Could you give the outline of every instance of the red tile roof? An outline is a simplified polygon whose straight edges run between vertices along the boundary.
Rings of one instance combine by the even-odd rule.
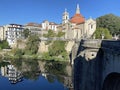
[[[75,14],[70,20],[70,22],[78,24],[83,23],[85,22],[85,18],[80,14]]]

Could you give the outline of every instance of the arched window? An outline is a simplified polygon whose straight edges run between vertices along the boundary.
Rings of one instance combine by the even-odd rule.
[[[91,29],[93,29],[93,25],[91,25]]]

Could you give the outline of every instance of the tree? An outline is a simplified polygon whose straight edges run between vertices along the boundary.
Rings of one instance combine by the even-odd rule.
[[[0,42],[0,48],[2,49],[6,49],[10,48],[10,47],[7,41],[5,40],[1,41]]]
[[[28,38],[26,49],[28,55],[28,53],[31,54],[36,54],[38,51],[39,46],[38,48],[39,42],[39,37],[37,35],[33,34],[34,35],[30,35]]]
[[[112,14],[108,14],[100,17],[99,17],[96,19],[97,23],[97,28],[102,27],[103,28],[107,28],[113,36],[115,33],[116,35],[120,34],[120,17],[116,16]]]
[[[57,37],[61,37],[65,35],[65,32],[59,31],[57,35]]]
[[[43,37],[52,38],[50,37],[55,37],[56,36],[56,32],[55,34],[53,30],[48,30],[48,33],[43,35],[45,36]]]
[[[104,38],[105,39],[111,39],[112,37],[112,36],[107,28],[97,28],[95,32],[94,33],[95,38],[97,39],[101,39],[103,34]]]
[[[50,56],[55,56],[62,55],[62,53],[66,52],[65,47],[65,42],[63,41],[54,41],[53,43],[49,48],[49,52]]]
[[[25,38],[29,38],[27,37],[31,34],[30,33],[29,29],[24,29],[23,31],[23,35]]]

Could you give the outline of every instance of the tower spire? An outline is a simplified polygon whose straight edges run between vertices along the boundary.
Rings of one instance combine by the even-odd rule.
[[[67,12],[67,9],[65,7],[65,12]]]
[[[78,5],[77,3],[76,14],[80,14],[80,12],[79,3]]]

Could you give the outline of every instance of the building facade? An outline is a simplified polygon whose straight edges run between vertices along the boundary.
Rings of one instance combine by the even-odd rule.
[[[40,35],[42,30],[42,28],[41,24],[35,23],[31,23],[33,22],[29,23],[25,25],[24,24],[24,29],[28,29],[31,34],[36,34]]]
[[[22,38],[23,37],[22,34],[23,30],[23,26],[18,24],[11,24],[7,25],[6,29],[7,27],[6,34],[7,40],[10,46],[13,47],[17,44],[17,40]]]
[[[57,31],[58,29],[57,28],[59,25],[53,22],[50,22],[46,20],[42,22],[42,29],[45,30],[52,30]]]
[[[80,11],[79,5],[77,5],[76,12],[74,16],[69,19],[69,14],[66,9],[64,13],[63,12],[62,21],[62,29],[65,33],[66,31],[65,38],[68,39],[77,39],[86,38],[90,38],[92,36],[96,29],[96,20],[95,20],[91,18],[86,20],[81,14]]]
[[[2,26],[0,26],[0,41],[4,40],[4,27]]]

